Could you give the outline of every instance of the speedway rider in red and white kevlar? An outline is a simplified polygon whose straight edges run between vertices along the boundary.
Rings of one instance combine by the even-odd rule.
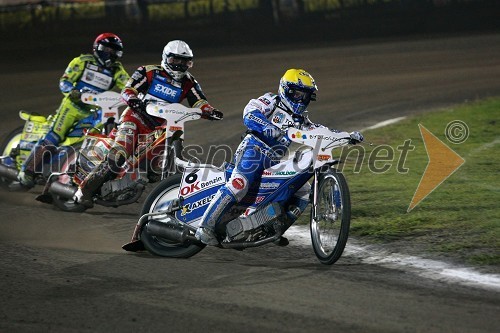
[[[120,171],[124,163],[135,150],[139,135],[150,134],[155,128],[163,123],[164,119],[149,115],[146,111],[146,104],[150,99],[170,103],[179,103],[186,99],[189,106],[202,109],[202,119],[219,120],[223,118],[223,114],[209,104],[199,84],[187,70],[193,66],[193,54],[188,44],[180,40],[173,40],[166,45],[163,51],[161,65],[148,65],[139,67],[132,75],[121,94],[123,98],[127,103],[128,107],[121,117],[114,141],[106,160],[96,167],[84,180],[75,194],[75,200],[87,206],[92,207],[92,195],[106,182],[115,178]]]
[[[265,169],[277,164],[283,156],[291,142],[287,137],[283,135],[283,130],[290,126],[305,130],[323,126],[310,122],[306,110],[311,100],[315,100],[317,87],[313,78],[309,73],[301,69],[289,69],[280,80],[278,95],[271,93],[267,93],[256,99],[251,99],[244,109],[243,118],[244,124],[248,128],[247,133],[235,152],[234,160],[235,166],[231,176],[224,186],[220,188],[203,215],[200,225],[196,233],[196,238],[208,245],[219,245],[215,230],[216,224],[220,222],[222,216],[245,196],[250,187],[260,183],[260,179]],[[304,210],[309,202],[310,185],[307,183],[296,192],[286,208],[289,221],[288,226],[292,224]],[[351,137],[353,142],[360,142],[364,139],[359,132],[352,132]],[[289,242],[283,237],[278,244],[285,245]]]

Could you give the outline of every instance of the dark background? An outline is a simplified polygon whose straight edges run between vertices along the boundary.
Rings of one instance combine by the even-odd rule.
[[[421,276],[410,270],[369,263],[364,260],[379,253],[372,247],[361,253],[354,251],[355,239],[350,238],[343,257],[330,268],[318,263],[310,246],[297,241],[297,235],[287,235],[291,241],[288,247],[265,246],[243,251],[225,251],[210,247],[188,260],[169,260],[144,253],[132,254],[121,250],[121,245],[129,241],[146,193],[137,203],[117,208],[96,207],[81,214],[68,214],[34,200],[42,189],[38,187],[27,193],[0,192],[0,289],[2,296],[0,307],[0,331],[12,332],[282,332],[498,332],[500,304],[498,289],[490,290]],[[110,5],[110,15],[100,19],[53,19],[49,16],[20,25],[8,25],[2,11],[0,79],[0,138],[22,123],[17,114],[18,108],[52,114],[61,101],[58,80],[68,62],[81,52],[89,52],[95,35],[107,30],[119,34],[125,41],[124,65],[130,70],[141,64],[160,61],[162,47],[172,38],[183,38],[190,44],[195,54],[193,73],[201,82],[212,103],[225,113],[222,122],[195,121],[187,125],[187,144],[237,146],[243,127],[241,119],[242,109],[249,99],[276,90],[279,78],[287,68],[302,67],[311,72],[319,86],[318,99],[311,108],[311,120],[331,127],[348,130],[361,129],[381,121],[500,94],[500,35],[498,31],[498,5],[491,1],[379,1],[369,8],[368,1],[338,1],[348,7],[332,10],[324,9],[336,1],[308,1],[321,7],[314,13],[304,12],[304,1],[258,2],[258,4],[283,4],[277,15],[261,8],[179,18],[124,22],[116,5]],[[429,238],[443,242],[441,233],[426,236],[426,241],[404,239],[387,247],[388,251],[426,258],[435,258],[425,250]],[[178,2],[185,8],[209,3],[212,10],[216,1],[193,1]],[[359,205],[355,194],[365,189],[353,187],[351,191],[353,205]],[[251,4],[255,2],[226,0],[223,4]],[[471,134],[480,135],[481,129],[471,128]],[[498,275],[498,266],[488,268]],[[304,228],[304,239],[309,239],[308,231]],[[455,258],[437,257],[447,261]]]
[[[3,0],[3,7],[0,2],[1,60],[3,64],[18,64],[36,57],[41,59],[39,66],[54,59],[66,59],[74,57],[75,51],[84,52],[81,45],[90,45],[97,34],[106,31],[114,32],[124,40],[126,54],[150,52],[160,52],[168,40],[181,38],[187,41],[197,54],[203,56],[220,52],[258,52],[269,48],[315,46],[336,43],[350,43],[363,39],[396,37],[400,38],[423,37],[439,34],[476,33],[500,31],[500,1],[484,0],[351,0],[338,1],[318,0],[194,0],[177,1],[173,0],[139,0],[135,1],[113,0],[102,1],[90,0],[47,1],[27,0]]]

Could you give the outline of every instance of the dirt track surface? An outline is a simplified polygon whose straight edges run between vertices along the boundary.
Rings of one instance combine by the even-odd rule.
[[[292,243],[286,248],[270,246],[241,251],[207,248],[194,257],[186,260],[171,260],[152,256],[146,253],[130,254],[121,250],[121,245],[129,240],[142,202],[117,209],[98,207],[81,214],[68,214],[33,200],[42,189],[37,188],[27,193],[0,192],[1,221],[0,226],[0,288],[2,295],[0,310],[0,332],[178,332],[183,331],[202,332],[334,332],[496,332],[500,326],[500,292],[427,279],[405,271],[362,263],[362,258],[346,255],[330,268],[319,264],[311,248]],[[213,104],[225,112],[224,122],[194,122],[187,125],[187,143],[203,143],[204,147],[225,142],[235,149],[242,130],[241,113],[246,101],[267,91],[275,91],[280,77],[288,67],[304,67],[314,76],[319,87],[318,101],[311,106],[311,118],[330,127],[349,130],[362,128],[383,120],[478,98],[500,94],[500,35],[479,36],[335,46],[245,55],[230,55],[197,58],[193,71]],[[10,70],[0,73],[1,112],[0,137],[21,124],[16,112],[19,108],[49,114],[60,102],[56,81],[66,65],[65,60],[51,68],[12,74]],[[130,55],[125,64],[130,71],[141,64],[158,62],[159,55]]]

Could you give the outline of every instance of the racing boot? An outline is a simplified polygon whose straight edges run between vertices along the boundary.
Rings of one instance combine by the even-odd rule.
[[[17,181],[13,181],[8,187],[10,191],[27,191],[34,187],[35,185],[34,177],[34,173],[28,170],[18,172]]]
[[[277,239],[278,240],[273,241],[273,242],[275,245],[283,247],[289,245],[289,241],[287,237],[282,236]]]
[[[93,197],[94,195],[104,183],[113,179],[116,178],[116,172],[111,169],[108,163],[106,161],[99,164],[92,172],[88,174],[75,193],[73,197],[74,201],[88,208],[93,208]]]
[[[196,232],[195,236],[198,240],[207,245],[215,246],[219,244],[219,241],[215,232],[215,227],[225,213],[231,209],[237,201],[233,194],[228,190],[226,186],[222,186],[219,190],[204,213],[199,227]]]
[[[35,146],[30,154],[22,166],[20,171],[18,175],[18,182],[12,183],[9,187],[10,190],[15,191],[27,191],[35,186],[35,172],[42,172],[41,167],[43,165],[43,161],[45,153],[52,153],[55,148],[51,141],[47,140],[41,139]]]

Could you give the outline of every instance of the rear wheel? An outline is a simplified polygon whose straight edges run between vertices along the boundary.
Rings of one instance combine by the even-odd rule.
[[[317,205],[316,216],[314,216],[314,209],[311,210],[310,227],[313,248],[316,255],[321,263],[330,265],[334,263],[339,259],[343,252],[347,242],[350,224],[351,207],[350,206],[350,196],[347,183],[343,175],[335,170],[331,169],[325,173],[320,174],[318,182]]]
[[[145,223],[140,235],[140,239],[148,251],[156,255],[160,256],[176,258],[188,258],[200,252],[205,246],[198,244],[194,244],[189,241],[184,243],[180,243],[167,239],[151,235],[147,230],[146,224]],[[177,199],[180,188],[181,178],[182,174],[177,174],[169,177],[160,182],[148,196],[146,199],[141,212],[141,216],[147,213],[151,213],[160,211],[164,207],[166,202]],[[154,219],[161,222],[161,218],[154,217]],[[164,217],[163,219],[168,219],[168,217]]]

